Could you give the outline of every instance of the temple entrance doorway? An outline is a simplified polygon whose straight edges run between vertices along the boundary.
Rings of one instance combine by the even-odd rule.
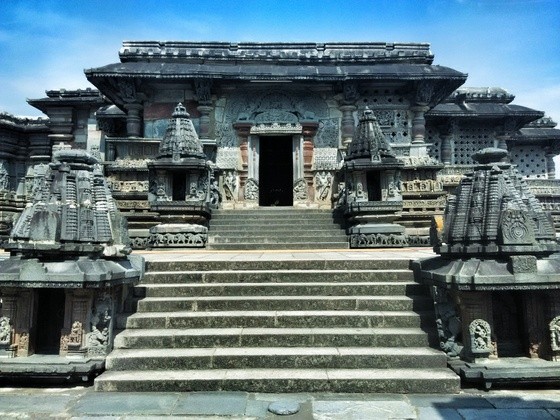
[[[260,145],[259,183],[259,206],[293,206],[293,171],[292,136],[261,136],[259,141]]]
[[[65,294],[64,289],[52,289],[46,288],[38,290],[38,302],[36,330],[36,353],[41,354],[58,354],[60,349],[61,330],[63,329],[65,305]]]

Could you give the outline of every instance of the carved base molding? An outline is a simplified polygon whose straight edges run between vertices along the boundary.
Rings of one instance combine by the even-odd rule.
[[[150,228],[150,235],[148,239],[148,247],[157,248],[179,247],[192,248],[200,248],[205,247],[208,239],[208,229],[204,226],[193,224],[161,224]]]
[[[350,248],[379,248],[402,247],[408,246],[408,241],[406,235],[402,234],[350,234]]]

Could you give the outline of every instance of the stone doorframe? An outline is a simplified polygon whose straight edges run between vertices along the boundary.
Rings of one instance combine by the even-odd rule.
[[[248,121],[238,121],[232,125],[236,131],[238,137],[241,161],[239,173],[240,186],[238,200],[244,202],[245,190],[245,186],[249,178],[258,178],[258,162],[252,161],[259,152],[252,149],[259,140],[260,136],[287,136],[292,135],[294,139],[294,149],[299,144],[299,150],[295,155],[295,160],[300,159],[300,162],[294,162],[294,182],[303,178],[305,182],[307,190],[307,202],[311,204],[314,200],[314,193],[313,182],[314,174],[312,170],[314,144],[314,140],[319,124],[317,121],[302,121],[295,123],[280,123],[276,122],[256,124]]]

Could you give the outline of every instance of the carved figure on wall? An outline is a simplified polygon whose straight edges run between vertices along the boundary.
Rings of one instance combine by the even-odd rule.
[[[225,175],[224,180],[223,188],[226,201],[236,201],[237,193],[237,179],[233,171],[226,171]]]
[[[551,341],[551,349],[554,351],[560,351],[560,316],[556,316],[549,324],[550,333]]]
[[[2,316],[4,317],[0,317],[0,345],[3,346],[8,346],[11,344],[12,336],[12,328],[9,317]]]
[[[449,357],[458,357],[463,347],[461,343],[461,323],[456,306],[450,297],[446,289],[435,286],[432,289],[432,295],[434,302],[434,307],[436,314],[436,324],[438,331],[438,335],[440,343],[440,347]]]
[[[367,197],[365,192],[363,188],[363,184],[360,182],[359,181],[356,185],[356,189],[355,194],[356,201],[367,201]]]
[[[293,191],[294,199],[297,200],[307,200],[308,196],[307,189],[307,185],[304,179],[298,179],[294,184]]]
[[[71,328],[70,332],[68,336],[68,345],[73,345],[77,347],[81,346],[82,342],[82,323],[79,321],[74,321]]]
[[[491,336],[491,329],[489,323],[481,319],[475,319],[470,323],[469,327],[469,331],[471,342],[471,350],[473,354],[488,354],[492,351]]]
[[[321,201],[325,201],[328,197],[331,190],[332,186],[333,177],[331,173],[327,172],[317,172],[315,178],[316,186],[318,194],[315,196]]]
[[[245,200],[258,201],[259,199],[259,188],[258,181],[252,178],[249,178],[246,183],[244,192],[244,196]]]
[[[109,303],[103,302],[93,311],[91,323],[91,332],[87,334],[87,339],[86,337],[88,352],[89,355],[107,355],[109,344],[109,339],[112,317],[109,308]]]
[[[219,190],[218,182],[217,179],[213,178],[211,179],[210,188],[210,204],[215,208],[217,208],[222,201],[222,196]]]

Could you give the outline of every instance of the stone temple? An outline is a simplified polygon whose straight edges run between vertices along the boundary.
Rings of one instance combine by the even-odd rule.
[[[427,43],[258,43],[126,41],[119,52],[120,62],[85,70],[85,77],[96,89],[47,91],[45,98],[27,100],[49,118],[22,118],[0,113],[0,235],[12,258],[35,258],[48,265],[57,259],[80,259],[55,223],[62,214],[60,191],[74,188],[54,180],[45,187],[45,175],[55,170],[65,174],[82,161],[109,189],[116,219],[126,219],[128,236],[117,241],[139,252],[146,249],[233,250],[395,248],[434,246],[444,260],[416,265],[416,280],[432,287],[440,330],[439,344],[449,355],[470,363],[475,359],[466,339],[469,325],[441,328],[444,307],[453,307],[452,316],[478,322],[489,338],[494,323],[512,327],[490,308],[508,307],[512,314],[539,306],[538,292],[519,298],[523,285],[499,287],[486,277],[466,295],[454,285],[458,260],[483,261],[503,274],[503,282],[515,285],[520,264],[530,264],[523,281],[533,273],[547,279],[531,284],[534,291],[560,288],[560,277],[540,265],[556,267],[556,232],[560,227],[560,183],[555,178],[554,157],[560,153],[560,130],[543,112],[512,103],[514,95],[499,87],[464,87],[468,74],[433,63],[434,57]],[[546,302],[538,324],[515,323],[516,337],[504,339],[513,350],[486,351],[488,357],[528,355],[545,360],[558,359],[558,303],[556,298]],[[36,217],[32,243],[48,235],[64,253],[55,257],[32,244],[35,254],[19,252],[21,221],[39,191],[43,190],[50,216]],[[530,238],[505,244],[498,217],[504,211],[527,229]],[[78,286],[29,285],[28,278],[19,285],[14,277],[8,287],[12,295],[33,288]],[[484,297],[487,311],[460,308],[469,296]],[[480,229],[491,213],[494,238]],[[131,316],[125,325],[141,329],[140,313]],[[110,366],[127,363],[116,350]],[[358,261],[347,269],[376,269]],[[126,348],[128,330],[114,342]],[[533,334],[528,348],[526,327],[541,330]],[[489,185],[491,171],[505,175]],[[151,305],[149,291],[145,301],[139,301],[139,309]],[[100,382],[99,389],[116,389],[117,385]],[[91,333],[84,316],[82,338]],[[462,219],[470,230],[456,233]],[[38,312],[22,304],[33,319]],[[108,235],[104,247],[115,248]],[[70,318],[64,320],[65,332],[72,324]],[[0,294],[6,294],[0,274]],[[142,297],[131,291],[127,299]],[[311,288],[306,295],[323,293]],[[103,356],[113,347],[107,342]],[[91,221],[91,232],[99,227]],[[73,156],[68,149],[84,154]],[[146,279],[154,277],[147,268]],[[464,187],[469,182],[479,189]],[[160,328],[154,319],[152,329]]]

